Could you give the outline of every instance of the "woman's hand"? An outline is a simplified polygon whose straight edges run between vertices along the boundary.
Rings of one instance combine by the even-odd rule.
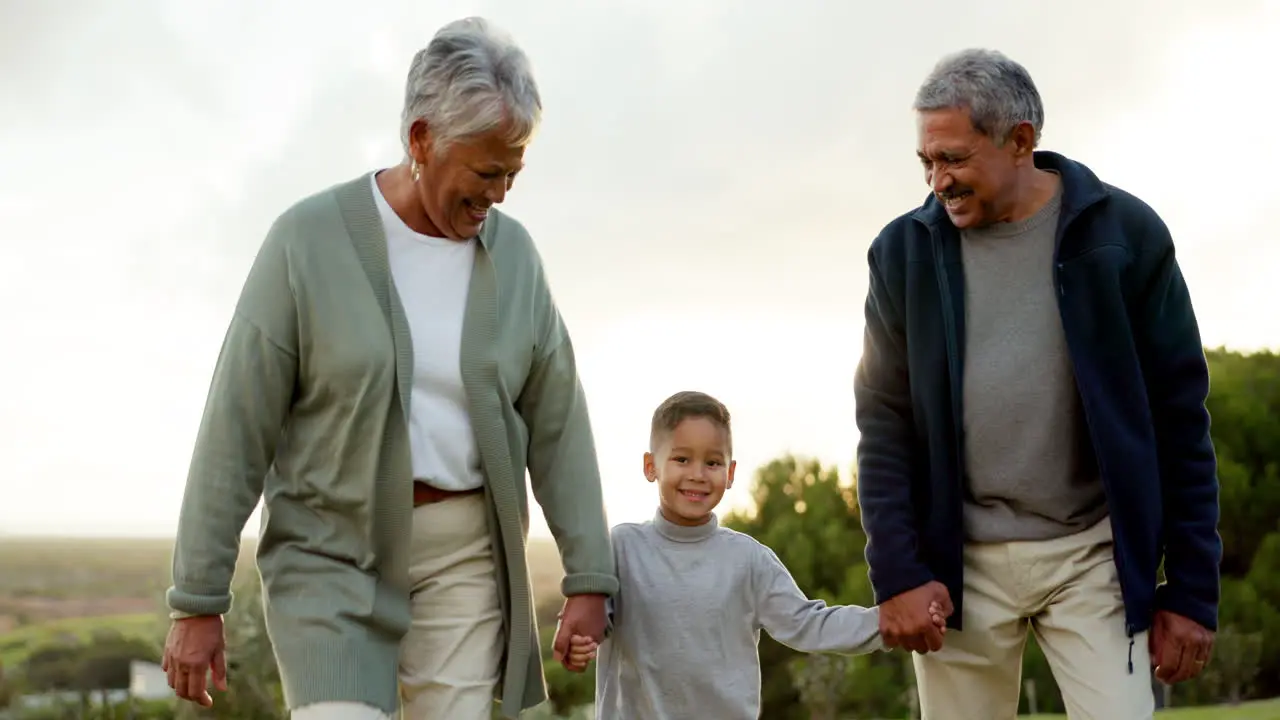
[[[174,620],[166,640],[162,666],[168,676],[168,683],[178,697],[206,707],[212,707],[213,701],[206,684],[208,674],[212,669],[213,686],[224,693],[227,689],[225,650],[222,616],[198,616]]]

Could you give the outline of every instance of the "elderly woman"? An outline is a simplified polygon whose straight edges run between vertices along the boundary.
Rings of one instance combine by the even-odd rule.
[[[482,19],[449,23],[415,57],[409,70],[401,128],[407,164],[360,176],[300,201],[275,221],[247,277],[216,365],[183,499],[168,602],[175,614],[163,661],[176,695],[208,706],[207,672],[220,690],[226,686],[222,622],[243,526],[261,497],[265,502],[258,554],[266,619],[292,716],[300,720],[385,718],[402,708],[406,719],[489,719],[496,695],[509,718],[546,699],[525,552],[528,522],[525,470],[562,553],[565,601],[557,649],[573,634],[603,636],[605,598],[617,590],[592,434],[570,342],[531,239],[520,223],[494,209],[510,191],[542,109],[525,53]]]

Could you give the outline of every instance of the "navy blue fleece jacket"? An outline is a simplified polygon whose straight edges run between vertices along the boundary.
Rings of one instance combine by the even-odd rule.
[[[1086,166],[1054,153],[1036,152],[1036,165],[1060,173],[1065,190],[1057,233],[1054,274],[1060,314],[1110,512],[1129,635],[1149,629],[1155,608],[1165,608],[1216,630],[1221,554],[1217,470],[1205,405],[1209,378],[1198,326],[1169,231],[1159,216],[1137,197],[1100,181]],[[963,483],[961,383],[964,340],[964,284],[959,234],[932,195],[923,206],[890,222],[872,244],[863,356],[856,373],[859,502],[868,539],[866,554],[878,603],[936,578],[947,586],[958,609],[962,605]],[[1157,586],[1157,571],[1163,559],[1166,582]],[[960,628],[958,610],[950,621]]]

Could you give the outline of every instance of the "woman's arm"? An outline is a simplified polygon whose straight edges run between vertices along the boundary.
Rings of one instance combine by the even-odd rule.
[[[263,485],[292,402],[298,367],[297,313],[289,276],[285,244],[287,229],[278,221],[265,241],[249,273],[228,328],[215,367],[193,453],[182,503],[173,559],[173,585],[167,592],[168,605],[179,615],[216,615],[225,613],[231,605],[230,586],[240,546],[240,536],[263,491]]]
[[[560,550],[565,573],[561,592],[566,596],[594,594],[611,595],[619,589],[603,501],[599,468],[584,392],[578,375],[572,344],[561,317],[548,292],[544,291],[540,337],[529,376],[516,405],[530,433],[528,464],[533,492]]]

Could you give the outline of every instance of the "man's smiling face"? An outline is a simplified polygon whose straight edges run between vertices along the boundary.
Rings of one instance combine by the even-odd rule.
[[[943,205],[953,224],[959,229],[982,227],[1000,221],[1009,212],[1016,197],[1017,143],[1012,141],[997,145],[992,139],[975,128],[967,108],[949,108],[918,113],[919,140],[917,154],[924,170],[926,182]]]

